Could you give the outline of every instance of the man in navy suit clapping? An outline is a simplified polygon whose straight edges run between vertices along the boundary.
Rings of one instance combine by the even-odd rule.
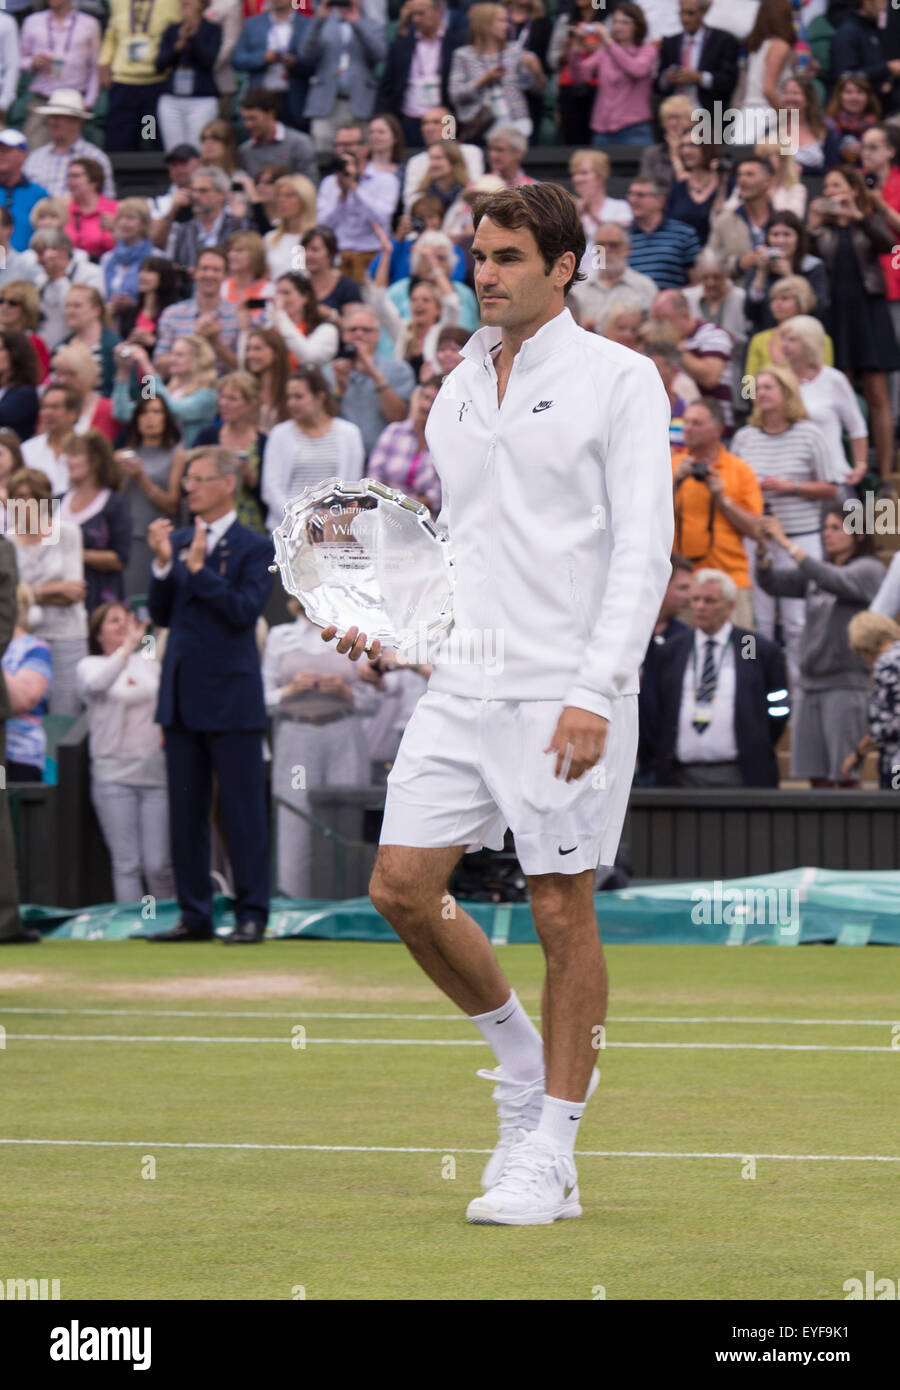
[[[147,938],[156,941],[202,940],[213,937],[210,871],[210,809],[213,772],[217,778],[228,850],[234,872],[236,928],[227,941],[234,944],[260,942],[266,926],[269,901],[269,865],[263,749],[266,716],[255,626],[271,591],[272,541],[238,524],[233,498],[242,478],[240,461],[225,448],[204,446],[187,453],[184,482],[195,527],[174,531],[168,519],[153,521],[147,533],[154,558],[148,604],[153,624],[169,629],[156,720],[163,727],[168,780],[173,862],[181,919],[172,929]]]

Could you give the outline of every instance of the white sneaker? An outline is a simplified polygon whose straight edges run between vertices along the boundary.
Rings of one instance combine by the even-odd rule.
[[[493,1097],[498,1106],[499,1140],[491,1157],[485,1167],[481,1179],[482,1190],[487,1191],[495,1185],[503,1171],[506,1160],[521,1131],[531,1132],[537,1128],[542,1110],[545,1082],[543,1074],[533,1081],[522,1081],[511,1078],[500,1065],[493,1070],[480,1069],[477,1076],[495,1082]],[[599,1082],[599,1072],[595,1067],[591,1075],[586,1100],[592,1096]]]
[[[568,1155],[556,1152],[542,1136],[522,1130],[512,1148],[500,1179],[488,1192],[469,1203],[466,1220],[472,1224],[499,1224],[520,1226],[550,1224],[559,1219],[580,1217],[582,1213],[574,1163]]]

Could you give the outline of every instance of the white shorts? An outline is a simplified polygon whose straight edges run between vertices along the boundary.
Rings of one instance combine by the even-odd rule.
[[[526,875],[579,872],[614,863],[633,777],[638,739],[638,696],[619,697],[610,726],[603,760],[572,783],[553,776],[556,754],[544,753],[563,708],[562,701],[488,701],[429,691],[422,696],[406,728],[389,780],[380,843],[423,848],[445,848],[464,844],[467,851],[502,848],[505,830],[512,828],[519,863]]]

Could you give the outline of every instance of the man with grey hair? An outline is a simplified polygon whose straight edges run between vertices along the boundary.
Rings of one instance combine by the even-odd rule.
[[[493,125],[488,131],[486,141],[488,172],[501,177],[509,190],[537,182],[525,173],[521,166],[523,157],[528,147],[527,139],[516,126],[501,123]]]
[[[268,917],[269,893],[268,839],[263,749],[266,715],[256,625],[271,591],[272,541],[239,524],[234,504],[243,466],[234,453],[216,446],[200,446],[187,452],[183,484],[194,525],[175,531],[167,517],[151,522],[147,535],[153,558],[148,605],[153,624],[169,630],[162,670],[156,720],[163,729],[168,781],[173,863],[181,918],[175,926],[148,939],[168,943],[213,938],[213,900],[210,873],[210,810],[214,773],[235,882],[235,929],[227,941],[233,945],[261,942]]]
[[[607,222],[599,225],[596,229],[587,279],[573,287],[568,296],[568,304],[582,328],[596,332],[612,310],[628,303],[637,304],[642,311],[647,311],[659,292],[654,279],[629,267],[628,261],[631,245],[629,232],[619,224]]]
[[[65,316],[65,304],[70,289],[75,285],[83,285],[96,289],[105,297],[105,286],[103,272],[99,266],[91,262],[84,251],[74,248],[68,235],[58,228],[46,227],[35,232],[30,241],[30,250],[36,255],[37,267],[35,277],[40,296],[40,334],[51,353],[70,332]]]
[[[416,380],[409,363],[377,351],[380,330],[374,309],[363,303],[349,303],[343,308],[341,334],[343,348],[352,351],[352,356],[338,357],[322,369],[339,406],[339,416],[357,426],[362,436],[367,457],[386,425],[405,419]]]
[[[194,215],[190,220],[181,225],[175,239],[173,258],[175,265],[183,270],[193,270],[200,250],[210,247],[224,247],[235,232],[246,227],[246,220],[231,213],[226,206],[230,188],[230,179],[223,170],[214,166],[200,166],[191,177],[191,202]]]
[[[713,568],[701,568],[693,574],[690,603],[694,630],[678,634],[661,649],[651,700],[650,722],[656,733],[657,785],[702,788],[778,786],[778,772],[775,747],[790,713],[784,657],[774,642],[731,622],[738,589],[730,575]]]

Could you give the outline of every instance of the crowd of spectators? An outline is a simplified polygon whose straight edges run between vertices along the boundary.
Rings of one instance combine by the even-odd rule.
[[[187,715],[177,680],[167,720],[154,711],[164,633],[141,646],[147,618],[180,620],[181,590],[161,590],[186,564],[200,604],[238,604],[259,687],[229,737],[274,717],[277,889],[309,892],[308,791],[315,783],[365,779],[390,760],[428,668],[348,674],[318,649],[312,624],[260,579],[253,603],[200,587],[194,569],[213,571],[215,545],[198,548],[196,495],[221,483],[205,529],[225,548],[218,578],[236,584],[222,519],[266,543],[288,499],[327,476],[381,478],[441,514],[440,485],[424,438],[429,406],[478,325],[471,208],[478,195],[534,183],[530,152],[542,144],[567,145],[569,180],[588,237],[583,275],[566,302],[579,325],[651,357],[669,394],[676,542],[673,581],[645,662],[639,778],[646,785],[777,785],[775,746],[791,714],[791,775],[817,786],[857,786],[861,756],[877,745],[884,787],[900,735],[885,711],[898,700],[894,594],[870,536],[849,534],[844,504],[870,494],[893,505],[900,401],[900,36],[883,0],[612,0],[600,11],[588,0],[442,4],[442,0],[283,0],[53,0],[38,10],[26,1],[0,12],[0,486],[21,587],[3,667],[14,712],[7,775],[40,776],[42,715],[89,713],[95,807],[111,852],[117,896],[167,883],[166,758],[155,756],[150,731],[158,717],[170,748]],[[165,160],[170,187],[157,197],[119,196],[115,156],[157,150]],[[247,940],[260,919],[258,885],[248,885]],[[193,790],[189,813],[209,815],[209,792]],[[303,786],[276,770],[300,763],[309,771]],[[194,927],[207,926],[193,881]],[[623,146],[633,175],[615,174]],[[247,551],[267,566],[272,545]],[[220,824],[241,826],[223,804]]]

